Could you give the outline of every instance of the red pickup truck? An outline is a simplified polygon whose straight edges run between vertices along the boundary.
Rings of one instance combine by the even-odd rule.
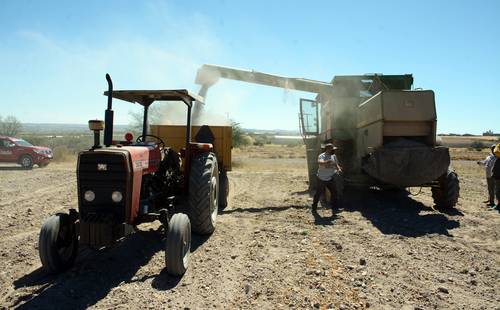
[[[23,167],[28,169],[32,168],[34,164],[38,165],[39,167],[43,167],[47,166],[53,157],[52,149],[45,147],[35,146],[24,140],[11,137],[0,136],[0,162],[7,162],[20,164]]]

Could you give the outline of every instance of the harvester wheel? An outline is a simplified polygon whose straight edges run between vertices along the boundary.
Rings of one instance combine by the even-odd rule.
[[[227,196],[228,198],[229,192],[229,182],[227,174],[228,173],[224,170],[223,169],[219,175],[219,210],[223,210],[227,207],[228,203]]]
[[[174,276],[182,276],[186,271],[188,266],[190,253],[191,241],[191,225],[187,215],[181,213],[177,213],[172,216],[168,226],[168,233],[166,241],[165,256],[167,272]]]
[[[75,223],[73,222],[68,214],[59,213],[51,216],[43,223],[39,237],[39,254],[43,267],[50,273],[59,273],[69,268],[74,264],[78,251],[78,239],[76,234]]]
[[[443,210],[453,208],[457,204],[459,196],[459,190],[460,190],[458,177],[456,173],[452,171],[448,171],[447,173],[439,178],[439,187],[432,187],[432,196],[437,209],[441,209]]]
[[[214,153],[202,153],[193,158],[191,162],[191,167],[189,179],[188,215],[194,232],[202,235],[211,234],[215,229],[216,219],[218,211],[219,189],[219,177],[217,160]]]
[[[33,160],[31,156],[29,155],[23,155],[19,160],[19,162],[23,168],[27,169],[31,169],[33,166]]]

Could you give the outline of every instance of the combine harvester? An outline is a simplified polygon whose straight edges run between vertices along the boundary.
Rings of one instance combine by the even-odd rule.
[[[433,198],[437,208],[442,210],[455,207],[459,196],[459,182],[457,174],[450,170],[450,157],[448,148],[436,145],[436,127],[437,121],[434,94],[432,90],[412,90],[413,78],[411,74],[399,75],[372,74],[352,76],[335,76],[330,83],[299,78],[292,78],[259,72],[212,65],[204,65],[198,70],[196,81],[201,87],[200,94],[206,95],[208,89],[222,78],[317,94],[315,100],[300,99],[300,128],[306,145],[310,190],[314,189],[316,184],[317,158],[321,150],[321,145],[329,142],[339,147],[337,155],[344,169],[346,185],[361,187],[377,187],[383,190],[403,189],[407,187],[431,187]],[[199,110],[201,105],[197,103],[194,109]]]

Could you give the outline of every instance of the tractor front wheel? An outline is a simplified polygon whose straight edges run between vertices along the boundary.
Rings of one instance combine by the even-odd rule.
[[[42,265],[49,273],[59,273],[69,268],[74,264],[78,251],[78,239],[76,234],[75,223],[73,222],[68,214],[59,213],[51,216],[43,223],[39,237],[39,254]]]
[[[440,210],[444,210],[453,208],[457,204],[459,196],[460,187],[459,186],[459,181],[458,177],[456,173],[452,171],[448,171],[445,175],[441,176],[438,180],[439,184],[439,187],[433,187],[431,191],[432,191],[432,196],[437,209]]]
[[[191,168],[189,176],[188,214],[190,219],[193,231],[196,233],[205,235],[213,233],[215,229],[216,218],[218,213],[219,189],[219,173],[217,161],[215,154],[210,152],[200,154],[193,158],[191,162]]]
[[[177,276],[182,276],[186,271],[188,267],[191,243],[191,225],[188,216],[182,213],[178,213],[173,215],[168,225],[168,233],[166,241],[165,258],[167,271],[170,275]]]

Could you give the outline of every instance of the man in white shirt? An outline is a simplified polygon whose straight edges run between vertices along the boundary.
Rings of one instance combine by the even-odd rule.
[[[318,202],[321,196],[325,192],[325,188],[328,188],[332,196],[332,202],[335,201],[335,205],[339,207],[341,203],[341,193],[337,190],[340,184],[335,184],[340,182],[340,174],[342,170],[336,157],[334,153],[337,148],[333,146],[333,144],[329,143],[325,145],[325,152],[319,155],[318,159],[317,186],[316,193],[315,193],[312,206],[313,210],[316,210]],[[334,204],[332,204],[332,212],[333,210]]]
[[[485,169],[488,191],[489,200],[487,201],[489,206],[495,206],[494,196],[495,194],[495,181],[492,176],[493,172],[493,166],[494,166],[497,159],[493,152],[496,145],[492,145],[491,148],[491,154],[487,156],[485,160],[481,161],[476,162],[486,168]]]

